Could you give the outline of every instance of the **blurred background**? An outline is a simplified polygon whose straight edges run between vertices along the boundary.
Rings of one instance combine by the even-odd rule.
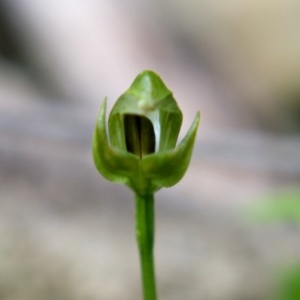
[[[108,182],[97,173],[93,164],[90,146],[98,109],[104,98],[108,97],[109,108],[129,86],[137,74],[145,69],[155,70],[173,92],[184,114],[182,137],[199,109],[202,117],[191,165],[184,179],[175,187],[157,192],[156,245],[156,259],[159,295],[161,299],[253,300],[278,299],[290,300],[299,299],[299,294],[300,225],[300,2],[295,0],[231,0],[227,1],[205,0],[157,0],[151,1],[123,0],[58,1],[20,0],[0,0],[0,300],[94,299],[125,300],[141,299],[139,269],[134,230],[134,208],[131,191]]]

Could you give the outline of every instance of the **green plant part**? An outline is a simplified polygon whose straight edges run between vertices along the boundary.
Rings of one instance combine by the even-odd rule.
[[[171,92],[165,85],[159,76],[152,71],[144,71],[138,75],[127,91],[119,97],[111,111],[108,120],[108,131],[106,121],[106,101],[101,105],[97,120],[92,143],[93,156],[95,164],[99,172],[107,179],[114,182],[125,184],[135,192],[136,206],[136,223],[137,237],[140,253],[145,300],[152,300],[156,299],[153,257],[154,231],[154,200],[153,193],[163,187],[170,187],[174,185],[184,176],[190,161],[201,115],[198,111],[191,126],[183,140],[176,146],[177,141],[182,122],[182,114]]]
[[[288,222],[296,224],[300,222],[300,190],[292,189],[290,190],[285,190],[274,192],[270,194],[263,197],[254,203],[249,206],[246,211],[248,217],[252,220],[258,222]]]
[[[146,71],[139,74],[131,86],[116,102],[109,116],[108,124],[109,134],[108,138],[105,118],[106,108],[106,101],[101,105],[93,138],[93,153],[95,164],[99,172],[106,178],[112,181],[126,184],[135,192],[140,195],[152,193],[162,187],[169,187],[177,183],[183,176],[189,164],[192,152],[200,117],[198,112],[189,131],[179,145],[175,148],[182,121],[182,114],[172,94],[164,84],[158,75],[151,71]]]
[[[298,261],[293,262],[295,263],[290,263],[280,268],[279,271],[280,271],[274,283],[275,283],[276,288],[275,289],[276,295],[272,297],[272,299],[270,300],[299,300],[300,298],[300,262]]]

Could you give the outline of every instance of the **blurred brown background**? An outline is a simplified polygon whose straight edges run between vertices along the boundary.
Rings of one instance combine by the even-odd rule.
[[[300,260],[300,225],[284,222],[259,224],[246,220],[244,210],[271,193],[299,190],[300,174],[300,2],[292,0],[234,1],[179,0],[145,1],[130,0],[50,1],[28,0],[0,0],[0,296],[0,300],[95,299],[140,299],[139,267],[134,232],[134,210],[131,191],[106,181],[94,169],[90,150],[91,138],[99,105],[107,95],[110,108],[121,93],[125,91],[139,72],[145,69],[152,69],[159,73],[176,98],[184,114],[183,135],[191,123],[197,110],[201,110],[202,118],[191,166],[183,180],[175,188],[163,190],[157,194],[157,221],[156,258],[159,294],[161,299],[254,300],[267,299],[274,289],[273,276],[279,265]]]

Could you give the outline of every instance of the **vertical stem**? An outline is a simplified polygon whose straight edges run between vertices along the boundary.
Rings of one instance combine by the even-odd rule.
[[[136,236],[139,250],[141,269],[144,300],[156,300],[156,286],[155,281],[154,258],[153,254],[154,238],[154,198],[153,193],[149,195],[145,196],[135,195],[136,207]]]

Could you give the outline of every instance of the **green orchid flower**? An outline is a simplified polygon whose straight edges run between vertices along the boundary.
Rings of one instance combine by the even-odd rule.
[[[171,92],[165,85],[159,76],[151,71],[144,71],[138,75],[128,90],[120,96],[110,113],[108,120],[108,131],[106,120],[106,101],[101,105],[97,120],[93,138],[92,147],[94,161],[98,170],[105,178],[114,182],[123,183],[130,187],[135,192],[136,212],[136,235],[139,249],[144,300],[157,300],[154,265],[154,256],[153,252],[154,240],[154,192],[163,187],[169,187],[175,184],[182,178],[186,171],[190,161],[200,119],[199,111],[183,140],[176,146],[177,141],[182,122],[182,114]]]
[[[173,186],[182,178],[186,171],[190,161],[201,113],[198,112],[188,132],[176,148],[177,141],[182,122],[182,114],[171,92],[165,85],[159,76],[152,71],[144,71],[138,75],[127,91],[121,95],[110,112],[107,132],[106,117],[106,101],[101,105],[94,133],[92,146],[94,161],[99,172],[107,179],[114,182],[123,183],[130,187],[136,194],[143,195],[151,194],[161,188]]]

